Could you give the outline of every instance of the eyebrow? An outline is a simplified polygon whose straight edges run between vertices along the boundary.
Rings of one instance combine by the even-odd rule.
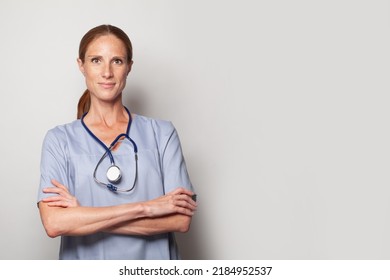
[[[88,55],[87,58],[103,58],[103,56],[99,55]],[[124,59],[125,61],[126,57],[127,56],[114,56],[110,59],[118,59],[116,58]]]

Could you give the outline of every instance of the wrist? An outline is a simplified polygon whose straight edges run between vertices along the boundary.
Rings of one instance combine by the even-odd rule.
[[[146,218],[150,217],[150,207],[148,207],[147,202],[140,202],[139,204],[138,202],[137,213],[138,211],[138,215],[139,217],[137,218]]]

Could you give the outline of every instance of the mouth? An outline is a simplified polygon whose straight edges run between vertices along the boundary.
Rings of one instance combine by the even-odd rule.
[[[115,85],[115,83],[111,83],[105,82],[107,83],[98,83],[99,85],[105,89],[110,89],[114,87]]]

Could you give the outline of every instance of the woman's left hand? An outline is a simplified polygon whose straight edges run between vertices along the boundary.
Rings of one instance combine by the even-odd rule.
[[[53,179],[51,182],[56,187],[51,187],[43,189],[44,194],[45,193],[51,193],[58,194],[57,196],[53,196],[42,199],[43,202],[47,203],[48,206],[53,206],[66,208],[71,207],[76,207],[80,206],[80,205],[76,197],[71,195],[67,187],[63,185],[57,181]]]

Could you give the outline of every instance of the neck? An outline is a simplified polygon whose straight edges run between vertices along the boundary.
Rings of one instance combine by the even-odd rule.
[[[112,127],[116,124],[123,122],[128,122],[128,115],[121,101],[120,102],[112,103],[92,102],[88,113],[85,118],[85,122],[91,125],[103,125],[108,127]]]

